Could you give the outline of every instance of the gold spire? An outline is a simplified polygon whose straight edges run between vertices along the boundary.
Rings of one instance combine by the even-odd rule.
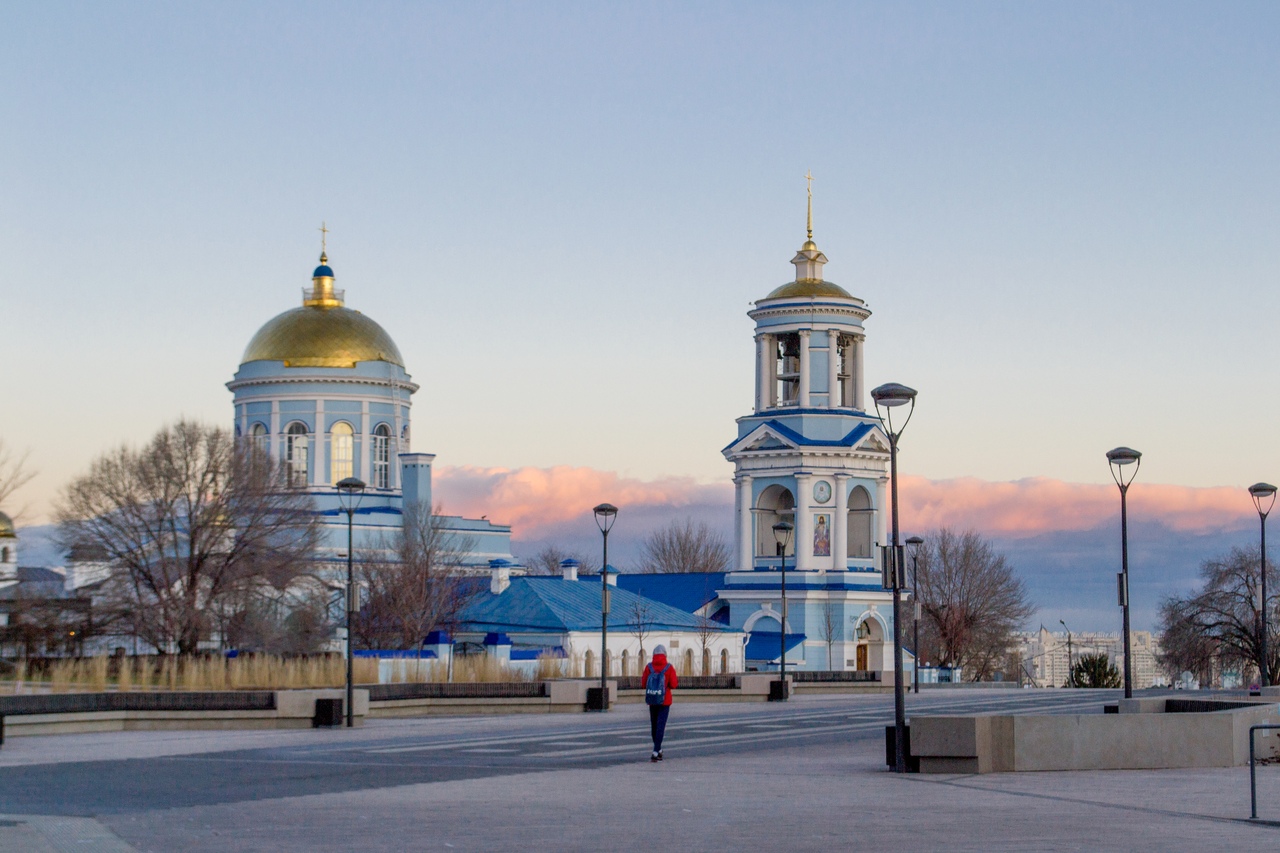
[[[320,258],[320,264],[327,264],[327,234],[329,232],[324,221],[322,221],[322,225],[320,229],[318,229],[322,234],[322,252]]]
[[[817,245],[813,242],[812,207],[812,176],[811,171],[807,170],[806,174],[808,203],[807,208],[807,239],[804,245],[802,246],[801,251],[817,251]]]

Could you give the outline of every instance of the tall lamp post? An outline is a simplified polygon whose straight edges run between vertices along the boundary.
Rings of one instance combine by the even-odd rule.
[[[1258,483],[1248,488],[1260,516],[1260,570],[1261,578],[1260,659],[1260,686],[1265,687],[1269,685],[1269,672],[1268,643],[1269,635],[1268,600],[1266,580],[1266,519],[1276,500],[1277,487],[1266,483]]]
[[[608,711],[607,684],[607,663],[608,659],[607,640],[607,625],[610,609],[610,599],[607,580],[609,567],[607,555],[607,537],[617,515],[618,508],[611,504],[603,503],[593,508],[596,522],[603,535],[603,551],[601,575],[602,583],[602,618],[600,672],[600,712]]]
[[[913,668],[913,691],[918,695],[920,686],[919,677],[920,656],[919,645],[919,635],[918,631],[921,612],[918,581],[918,560],[920,549],[924,543],[924,539],[918,536],[912,536],[905,541],[912,558],[913,637],[913,653],[915,657],[915,662]]]
[[[897,464],[898,441],[913,413],[917,391],[897,383],[886,383],[872,390],[871,394],[878,416],[881,420],[890,443],[890,466],[892,521],[892,558],[896,563],[899,547],[899,526]],[[893,575],[894,666],[895,672],[895,772],[906,773],[905,744],[905,686],[903,682],[903,659],[901,637],[901,573],[895,564]],[[895,430],[892,421],[892,409],[909,404],[906,417]]]
[[[346,727],[350,728],[354,725],[353,702],[353,645],[352,638],[353,616],[356,610],[355,586],[353,568],[353,516],[360,503],[366,484],[357,478],[349,477],[337,482],[341,505],[348,518],[347,579],[345,600],[346,622]]]
[[[1074,680],[1072,634],[1069,629],[1064,620],[1060,619],[1060,623],[1064,628],[1067,634],[1068,656],[1068,672],[1067,687],[1075,687]]]
[[[1129,591],[1127,548],[1127,491],[1138,471],[1142,454],[1138,451],[1125,447],[1118,447],[1106,453],[1112,475],[1120,490],[1121,500],[1122,570],[1119,577],[1118,590],[1119,603],[1123,609],[1124,689],[1125,699],[1132,698],[1132,680]],[[1131,474],[1126,466],[1133,465]]]
[[[781,558],[781,623],[780,646],[780,675],[781,679],[779,697],[780,702],[788,699],[788,695],[786,679],[786,635],[787,613],[786,586],[786,549],[790,541],[793,530],[793,524],[783,521],[772,525]]]

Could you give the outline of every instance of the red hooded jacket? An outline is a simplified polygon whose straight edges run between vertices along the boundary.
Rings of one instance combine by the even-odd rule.
[[[669,707],[672,703],[674,690],[678,685],[678,681],[674,666],[669,666],[666,654],[655,654],[652,661],[645,668],[642,683],[647,682],[648,677],[654,672],[661,672],[665,667],[666,694],[664,704]]]

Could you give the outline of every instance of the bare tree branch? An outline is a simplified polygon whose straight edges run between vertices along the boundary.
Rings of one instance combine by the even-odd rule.
[[[695,523],[691,518],[682,522],[677,520],[650,534],[643,543],[638,567],[641,572],[662,573],[722,572],[729,566],[731,551],[723,537],[704,522]]]
[[[20,488],[34,478],[35,472],[28,469],[27,464],[29,452],[17,455],[5,444],[4,439],[0,437],[0,511],[5,511],[15,522],[23,513],[23,508],[9,507],[9,499]]]

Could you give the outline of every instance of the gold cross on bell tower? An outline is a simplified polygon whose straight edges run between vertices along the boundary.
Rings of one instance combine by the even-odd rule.
[[[808,200],[807,219],[807,240],[812,241],[813,232],[812,223],[812,184],[813,178],[809,169],[806,174]]]
[[[329,232],[324,221],[322,221],[322,225],[319,230],[322,234],[322,252],[320,260],[323,263],[327,262],[327,235]]]

